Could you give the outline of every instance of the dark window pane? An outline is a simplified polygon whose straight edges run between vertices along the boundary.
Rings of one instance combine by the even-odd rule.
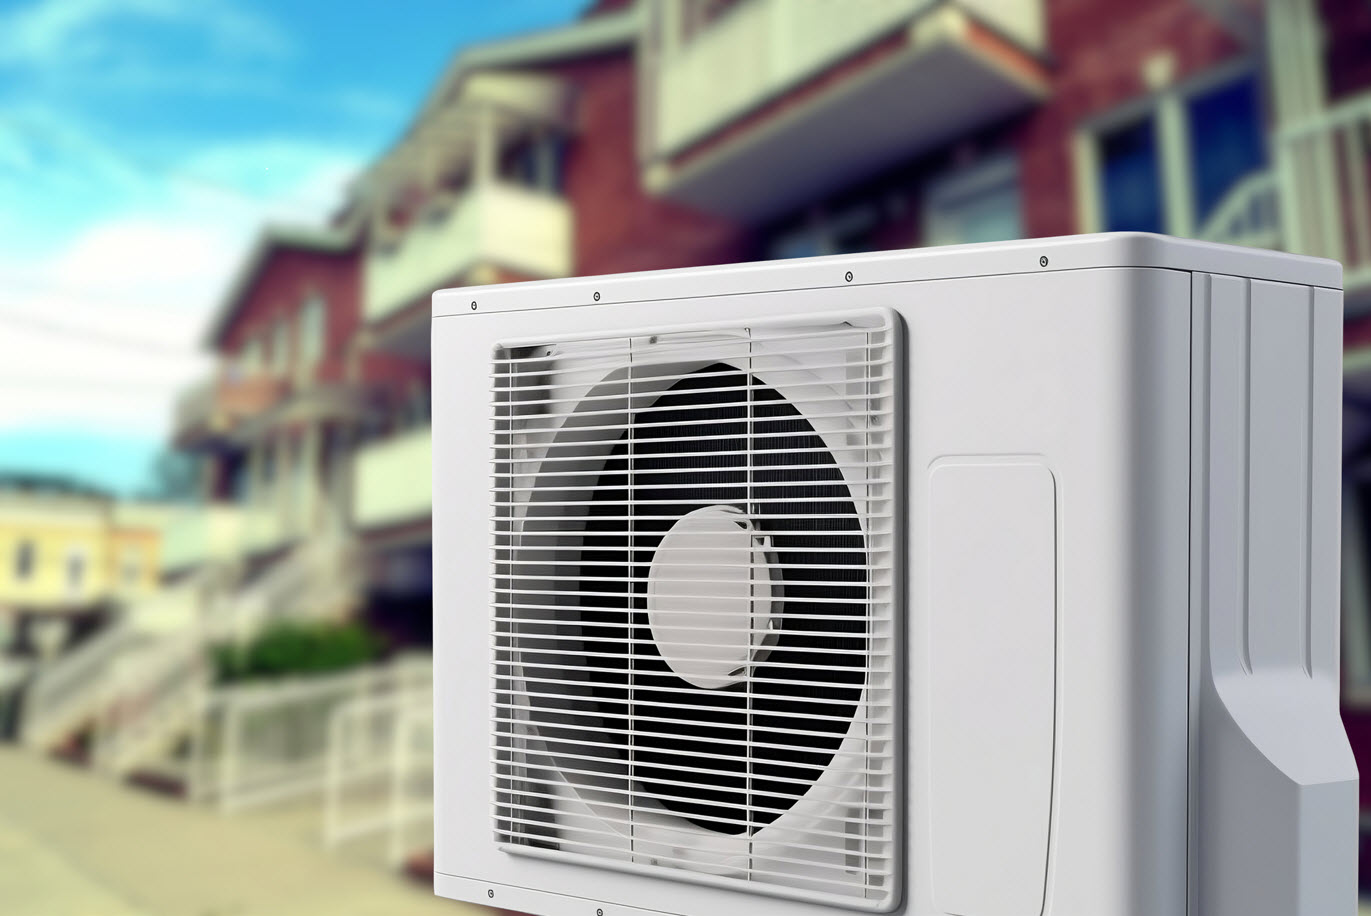
[[[23,541],[18,546],[15,559],[15,579],[27,580],[33,572],[35,564],[35,547],[32,541]]]
[[[1192,177],[1196,219],[1202,223],[1222,201],[1229,190],[1243,178],[1265,166],[1265,157],[1262,133],[1260,98],[1255,80],[1249,77],[1194,96],[1189,100],[1189,130],[1194,173]]]
[[[1101,171],[1104,227],[1109,231],[1138,231],[1163,232],[1165,227],[1158,152],[1153,122],[1150,117],[1103,135],[1100,144]]]

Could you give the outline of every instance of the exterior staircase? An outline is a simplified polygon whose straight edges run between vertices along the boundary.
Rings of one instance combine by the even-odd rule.
[[[174,632],[149,632],[138,621],[158,616],[151,607],[134,607],[112,625],[39,673],[30,686],[22,714],[21,739],[26,746],[48,750],[84,727],[94,724],[90,760],[97,769],[121,778],[173,751],[192,729],[210,687],[212,675],[207,649],[217,642],[248,640],[273,623],[284,620],[343,618],[350,612],[362,587],[356,544],[337,528],[301,542],[249,580],[240,569],[226,564],[207,568],[154,596],[149,602],[176,602],[190,626]]]

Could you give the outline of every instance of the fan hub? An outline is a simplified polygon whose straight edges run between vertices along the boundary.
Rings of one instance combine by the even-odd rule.
[[[773,599],[778,598],[776,577],[766,553],[767,541],[742,511],[729,505],[710,505],[683,515],[663,537],[650,566],[647,587],[647,616],[657,650],[676,675],[697,687],[716,690],[747,679],[751,666],[761,661],[779,636],[780,614],[773,614]]]

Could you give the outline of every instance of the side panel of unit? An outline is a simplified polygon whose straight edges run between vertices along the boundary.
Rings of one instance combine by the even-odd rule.
[[[1150,269],[1100,269],[1033,277],[986,277],[964,282],[913,284],[905,316],[909,331],[910,615],[911,904],[913,913],[964,916],[1155,916],[1185,911],[1186,788],[1190,274]],[[976,476],[981,490],[1001,492],[996,511],[964,498],[960,516],[947,504],[949,469]],[[1023,728],[1026,719],[1053,732],[1048,752]],[[973,566],[992,582],[969,586],[959,572]],[[1048,575],[1020,565],[1029,554],[1053,566]],[[977,741],[998,749],[991,759],[976,756]],[[973,551],[970,562],[953,562],[947,552]],[[974,714],[974,723],[949,720],[962,709]],[[980,621],[979,645],[965,630]]]
[[[1194,402],[1192,505],[1194,700],[1198,707],[1192,740],[1192,803],[1191,912],[1212,916],[1350,916],[1356,909],[1357,843],[1357,774],[1338,712],[1339,532],[1342,307],[1339,291],[1219,275],[1197,274],[1193,278]]]

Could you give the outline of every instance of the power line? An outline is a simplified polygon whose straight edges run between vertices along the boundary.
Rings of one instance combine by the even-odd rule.
[[[110,306],[141,310],[171,312],[181,307],[168,304],[151,304],[113,295],[98,289],[73,285],[51,280],[28,277],[18,274],[0,272],[0,287],[12,291],[16,289],[31,291],[40,295],[50,295],[99,303]]]
[[[0,389],[22,389],[34,391],[89,394],[93,392],[125,394],[175,394],[179,387],[173,382],[133,382],[121,380],[94,379],[84,380],[73,379],[69,376],[0,376]]]
[[[150,356],[188,358],[203,354],[192,347],[179,347],[150,340],[128,337],[73,325],[50,321],[35,316],[19,314],[12,311],[0,311],[0,324],[30,330],[112,346]],[[14,306],[0,303],[0,308],[12,308]]]

